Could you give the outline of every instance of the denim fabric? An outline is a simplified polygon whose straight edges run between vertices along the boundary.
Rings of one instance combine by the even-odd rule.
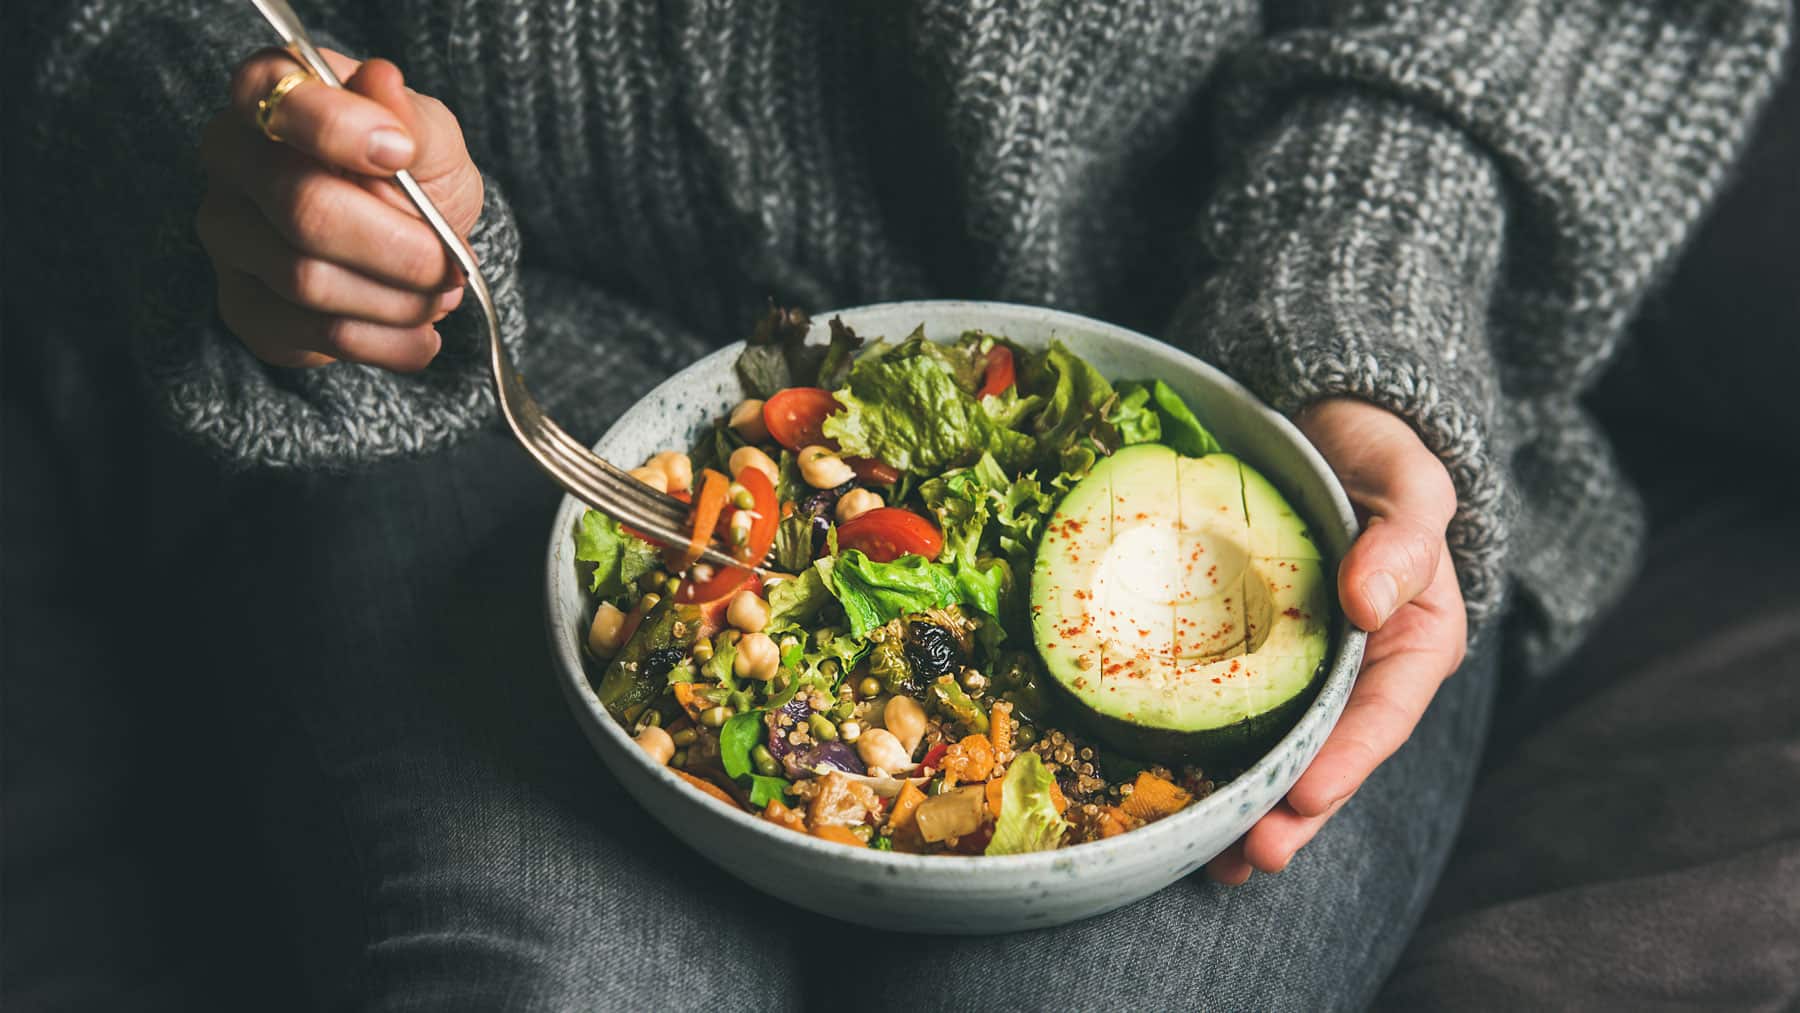
[[[541,553],[556,494],[507,440],[496,433],[444,454],[358,476],[247,480],[232,493],[211,565],[217,660],[240,690],[265,694],[292,727],[266,740],[272,840],[308,940],[312,1000],[382,1009],[782,1009],[799,1007],[1249,1009],[1352,1009],[1367,1000],[1398,956],[1441,868],[1467,793],[1488,718],[1495,664],[1481,657],[1448,683],[1411,741],[1284,874],[1229,891],[1195,877],[1123,911],[1062,929],[989,939],[888,936],[810,915],[748,889],[683,847],[623,794],[583,740],[552,679],[542,630]]]

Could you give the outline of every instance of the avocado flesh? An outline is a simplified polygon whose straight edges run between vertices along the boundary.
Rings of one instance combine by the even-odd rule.
[[[1041,543],[1032,579],[1034,637],[1053,679],[1093,716],[1096,731],[1116,748],[1147,758],[1231,765],[1249,759],[1279,738],[1309,697],[1327,649],[1329,607],[1325,566],[1301,519],[1263,477],[1228,453],[1187,459],[1158,444],[1129,446],[1101,462],[1060,504]]]

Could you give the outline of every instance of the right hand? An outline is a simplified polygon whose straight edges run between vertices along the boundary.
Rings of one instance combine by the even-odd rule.
[[[274,112],[271,127],[284,143],[271,142],[255,124],[256,105],[297,63],[284,52],[264,49],[237,67],[230,84],[230,106],[207,123],[199,149],[209,182],[195,225],[216,271],[222,321],[261,359],[275,366],[307,368],[343,359],[405,372],[424,368],[442,344],[434,326],[462,301],[462,273],[391,178],[397,169],[410,169],[459,235],[466,237],[482,211],[483,185],[454,116],[441,102],[408,90],[396,65],[378,58],[361,64],[327,49],[322,53],[346,86],[342,91],[311,79],[290,91]]]

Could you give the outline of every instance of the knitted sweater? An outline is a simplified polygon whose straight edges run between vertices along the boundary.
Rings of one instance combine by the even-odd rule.
[[[1449,537],[1473,622],[1485,630],[1511,594],[1510,639],[1536,667],[1557,659],[1630,574],[1642,513],[1578,400],[1614,351],[1632,313],[1716,193],[1777,73],[1792,14],[1786,0],[1414,0],[1261,5],[1247,0],[897,2],[877,4],[532,0],[307,0],[299,11],[323,40],[354,55],[387,55],[458,114],[490,194],[473,242],[500,299],[505,335],[552,411],[591,436],[662,374],[743,333],[769,298],[815,310],[911,296],[983,297],[1063,307],[1140,326],[1223,367],[1284,412],[1333,393],[1366,398],[1407,418],[1449,468],[1461,500]],[[439,361],[411,377],[346,364],[300,373],[263,367],[215,319],[208,268],[190,228],[202,183],[193,144],[237,60],[274,38],[244,3],[88,0],[33,26],[31,91],[17,107],[39,181],[33,204],[10,211],[39,247],[40,292],[87,292],[84,311],[128,342],[174,422],[234,461],[280,468],[344,467],[438,448],[495,419],[472,313],[450,317]]]

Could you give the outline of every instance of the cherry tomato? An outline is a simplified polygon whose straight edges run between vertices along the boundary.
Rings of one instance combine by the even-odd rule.
[[[717,569],[706,581],[695,581],[691,577],[683,581],[676,593],[677,602],[684,605],[695,605],[700,609],[701,625],[698,635],[709,636],[723,627],[725,614],[732,597],[740,590],[748,590],[760,594],[762,589],[760,577],[751,569],[733,567]]]
[[[989,351],[984,378],[978,397],[983,398],[1000,394],[1015,383],[1015,366],[1013,353],[1007,346],[997,344]]]
[[[920,766],[924,768],[937,769],[949,747],[948,743],[940,743],[930,748],[922,760]]]
[[[835,443],[827,440],[822,431],[823,420],[841,409],[830,391],[814,387],[790,387],[777,392],[766,401],[763,409],[765,425],[772,437],[785,448],[795,452],[808,445],[825,445],[835,448]]]
[[[892,485],[899,481],[901,472],[878,460],[860,457],[846,457],[844,459],[859,480],[867,484],[878,485]]]
[[[744,468],[736,481],[751,493],[753,504],[749,509],[752,519],[745,545],[732,547],[731,555],[747,565],[756,565],[767,555],[773,544],[780,518],[775,489],[765,473],[755,468]],[[719,531],[730,539],[731,518],[745,511],[731,505],[721,517]]]
[[[857,549],[876,562],[890,562],[904,555],[917,554],[935,560],[942,548],[942,536],[933,523],[913,511],[892,507],[881,507],[862,514],[838,526],[837,536],[840,549]]]

